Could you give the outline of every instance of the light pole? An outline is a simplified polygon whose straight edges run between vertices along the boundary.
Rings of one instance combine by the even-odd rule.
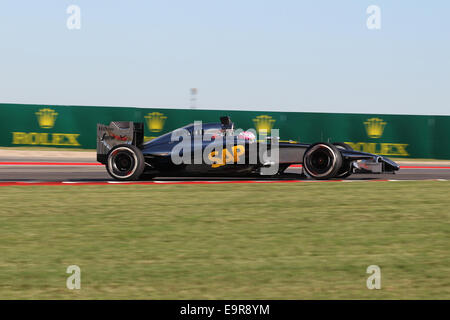
[[[197,88],[191,88],[190,91],[191,95],[190,102],[190,108],[192,109],[196,109],[197,95],[198,91]]]

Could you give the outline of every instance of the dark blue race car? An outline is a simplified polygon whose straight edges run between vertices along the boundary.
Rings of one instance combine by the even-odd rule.
[[[283,174],[290,165],[302,164],[304,175],[316,179],[346,178],[353,173],[375,173],[394,172],[399,170],[399,166],[388,158],[373,154],[356,151],[344,143],[332,143],[320,142],[312,144],[299,143],[292,141],[280,141],[278,137],[257,136],[256,132],[236,130],[229,117],[222,117],[218,123],[208,123],[199,125],[194,123],[165,134],[148,142],[143,143],[144,133],[142,123],[113,121],[109,125],[97,124],[97,160],[106,166],[108,173],[116,180],[135,180],[160,176],[199,176],[208,177],[231,176],[277,176]]]

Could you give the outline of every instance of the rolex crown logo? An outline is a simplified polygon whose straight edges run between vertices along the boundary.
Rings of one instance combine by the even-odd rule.
[[[148,113],[145,117],[147,124],[148,127],[151,132],[159,132],[163,129],[165,121],[167,118],[163,113],[155,112],[151,113]]]
[[[387,123],[382,120],[383,119],[375,118],[371,118],[364,122],[367,134],[370,138],[380,138],[382,135],[385,127]]]
[[[49,108],[44,108],[35,113],[37,117],[39,125],[42,128],[47,128],[45,129],[51,128],[53,127],[58,113],[53,110]]]
[[[273,126],[273,123],[277,120],[272,119],[272,117],[267,115],[260,115],[262,116],[257,116],[253,121],[258,132],[260,132],[262,131],[269,134]]]

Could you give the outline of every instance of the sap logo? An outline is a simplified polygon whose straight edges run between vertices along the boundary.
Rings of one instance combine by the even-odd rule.
[[[230,163],[238,163],[240,160],[242,155],[245,155],[245,147],[242,145],[237,145],[232,147],[232,151],[231,152],[226,148],[220,151],[213,151],[208,155],[208,159],[212,162],[211,166],[214,168],[220,167]]]

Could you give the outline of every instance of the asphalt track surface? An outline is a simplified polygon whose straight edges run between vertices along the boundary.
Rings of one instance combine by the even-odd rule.
[[[24,159],[4,158],[3,156],[0,160],[0,183],[3,184],[10,182],[25,183],[54,182],[93,183],[105,183],[113,180],[107,173],[104,166],[91,161],[88,162],[84,159],[63,159],[53,160],[36,158],[31,161],[25,161]],[[401,164],[401,169],[395,174],[355,174],[345,179],[350,181],[361,180],[369,181],[390,180],[434,180],[439,179],[450,180],[450,165],[429,164],[425,163]],[[301,166],[297,166],[288,168],[287,174],[275,178],[255,177],[251,178],[235,177],[166,177],[157,177],[148,181],[155,182],[172,182],[189,183],[213,181],[218,182],[239,182],[243,183],[247,182],[264,181],[312,181],[303,175]]]

